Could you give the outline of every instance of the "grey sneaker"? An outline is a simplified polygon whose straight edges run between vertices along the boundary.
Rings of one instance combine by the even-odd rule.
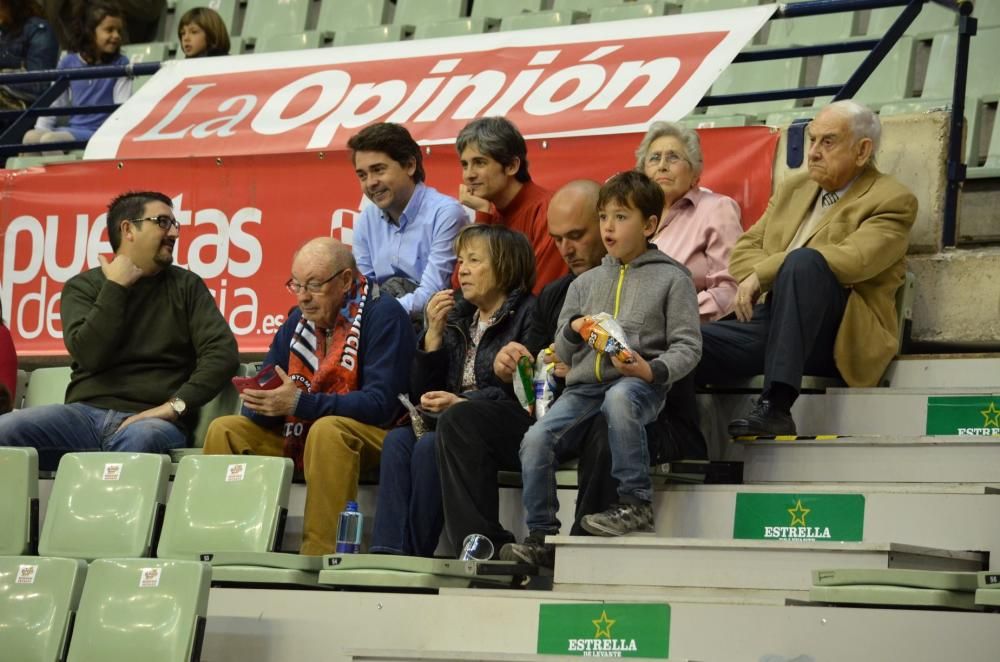
[[[640,504],[619,504],[603,512],[584,516],[581,520],[581,526],[591,534],[599,536],[620,536],[635,532],[654,532],[652,504],[648,503]]]
[[[500,549],[500,560],[526,563],[537,566],[552,569],[554,568],[554,546],[543,542],[539,539],[530,536],[522,543],[507,543]]]

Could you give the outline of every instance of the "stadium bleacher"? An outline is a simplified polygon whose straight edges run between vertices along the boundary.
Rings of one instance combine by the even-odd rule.
[[[617,604],[668,605],[671,660],[995,660],[1000,649],[1000,585],[994,581],[1000,547],[1000,438],[928,433],[924,412],[930,397],[991,396],[1000,392],[1000,360],[995,353],[908,355],[901,350],[877,389],[828,388],[802,395],[792,411],[803,439],[729,441],[723,423],[747,405],[748,393],[716,392],[698,395],[713,459],[743,462],[743,484],[667,484],[657,487],[655,535],[606,540],[558,536],[556,572],[517,591],[459,588],[374,573],[365,591],[325,590],[317,561],[280,553],[298,547],[305,487],[292,482],[288,461],[263,462],[277,470],[265,480],[248,467],[237,499],[221,496],[222,482],[201,480],[234,464],[232,458],[199,457],[199,448],[212,418],[240,411],[236,390],[227,389],[201,411],[193,449],[146,462],[136,477],[123,470],[114,492],[106,490],[108,465],[127,465],[127,457],[66,455],[55,476],[38,479],[38,454],[0,447],[0,658],[51,660],[68,651],[70,661],[132,659],[203,660],[517,660],[562,659],[538,654],[545,605],[599,606],[578,628],[580,641],[610,641]],[[126,47],[133,61],[161,61],[172,57],[177,17],[192,7],[207,3],[222,14],[233,33],[234,55],[246,43],[253,53],[370,44],[759,5],[759,0],[470,0],[175,0],[162,21],[159,42]],[[922,210],[910,247],[918,297],[909,316],[925,344],[941,333],[937,302],[972,288],[976,280],[944,277],[939,272],[948,113],[927,112],[949,106],[955,67],[956,13],[930,3],[856,96],[883,113],[887,135],[880,162],[916,189]],[[1000,2],[980,0],[974,8],[981,25],[972,46],[966,114],[969,178],[1000,179],[1000,87],[992,54],[1000,40]],[[843,83],[864,57],[860,52],[731,65],[711,88],[714,95]],[[901,9],[896,7],[770,22],[766,46],[800,45],[882,36]],[[863,531],[843,539],[751,539],[741,532],[747,503],[762,497],[793,499],[771,512],[770,528],[823,528],[851,501],[862,503]],[[828,98],[713,106],[681,121],[698,128],[767,124],[777,129],[816,112]],[[24,408],[63,401],[70,368],[36,366],[24,380]],[[500,496],[504,524],[522,536],[520,489],[504,486]],[[560,483],[561,521],[572,522],[574,484]],[[359,498],[369,534],[377,486],[364,485]],[[30,167],[79,157],[11,157],[8,168]],[[996,188],[991,188],[992,231],[996,237]],[[972,267],[974,277],[996,280],[989,268]],[[778,159],[775,181],[792,171]],[[986,248],[989,266],[997,264],[994,246]],[[260,366],[243,364],[240,374],[252,374]],[[970,242],[981,252],[983,238],[973,234]],[[161,537],[157,515],[167,505]],[[18,581],[28,566],[34,583]]]

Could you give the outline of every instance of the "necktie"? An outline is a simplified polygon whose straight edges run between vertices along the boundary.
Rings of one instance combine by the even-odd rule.
[[[828,192],[823,195],[821,200],[823,208],[827,208],[839,200],[839,195],[835,192]]]

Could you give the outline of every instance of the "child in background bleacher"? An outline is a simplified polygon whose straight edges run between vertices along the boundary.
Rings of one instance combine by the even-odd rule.
[[[224,21],[220,15],[212,9],[207,7],[196,7],[186,12],[180,19],[177,32],[182,51],[187,58],[228,55],[230,50],[230,38]]]
[[[77,21],[78,29],[73,35],[74,51],[66,54],[59,62],[58,69],[77,69],[89,66],[128,64],[128,58],[121,54],[120,50],[124,35],[124,16],[116,4],[102,0],[94,0],[85,4]],[[124,102],[131,94],[132,80],[125,76],[116,78],[79,79],[71,81],[68,89],[53,103],[53,107],[73,105],[78,106],[117,104]],[[35,128],[25,133],[24,143],[52,143],[79,140],[88,140],[108,117],[109,113],[71,115],[66,126],[56,128],[56,117],[42,116],[36,121]]]
[[[578,447],[594,416],[604,414],[612,460],[611,474],[618,482],[618,504],[604,512],[583,516],[581,526],[593,535],[618,536],[641,531],[653,531],[652,486],[649,475],[650,455],[645,427],[654,420],[663,407],[669,385],[686,376],[697,364],[701,351],[698,304],[690,271],[649,243],[664,207],[664,191],[644,174],[632,170],[612,176],[600,190],[597,205],[601,235],[608,253],[600,265],[578,276],[568,288],[554,342],[557,355],[570,367],[564,392],[522,438],[520,450],[524,505],[529,533],[524,543],[504,545],[500,558],[551,567],[554,560],[554,549],[543,538],[560,532],[555,475],[557,458]],[[609,313],[621,326],[630,351],[617,354],[596,351],[588,342],[595,315]]]

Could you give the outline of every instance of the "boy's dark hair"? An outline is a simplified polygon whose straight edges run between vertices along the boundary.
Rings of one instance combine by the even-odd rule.
[[[620,172],[607,180],[600,190],[598,196],[597,209],[602,209],[612,202],[638,210],[642,214],[644,219],[652,216],[661,217],[665,203],[665,197],[661,187],[643,173],[632,170]]]
[[[465,126],[456,138],[456,147],[459,157],[469,144],[475,143],[480,152],[498,162],[505,168],[512,164],[517,157],[520,164],[514,178],[522,184],[531,181],[528,166],[526,142],[516,126],[505,117],[496,116],[476,119]]]
[[[383,152],[405,168],[411,161],[415,163],[415,171],[412,178],[416,184],[425,181],[425,176],[420,148],[404,126],[395,123],[383,122],[371,125],[351,137],[347,144],[352,151],[352,161],[356,152],[360,151]]]
[[[98,52],[95,37],[96,29],[106,17],[114,17],[122,20],[124,31],[125,14],[118,4],[110,0],[92,0],[77,5],[76,22],[77,26],[75,32],[70,34],[71,50],[76,52],[86,61],[90,64],[107,63],[118,57],[119,53],[111,54],[102,54]],[[123,33],[123,43],[126,37]]]
[[[456,255],[470,242],[477,239],[486,242],[495,278],[500,289],[509,294],[517,289],[530,292],[535,282],[535,255],[530,242],[524,234],[499,224],[477,224],[466,225],[455,238],[454,251]]]
[[[117,252],[121,242],[121,236],[120,225],[123,220],[131,220],[143,217],[146,205],[150,202],[159,201],[172,208],[172,200],[163,193],[150,191],[130,191],[120,195],[112,200],[108,207],[107,218],[107,225],[109,242],[113,251]]]
[[[204,31],[206,38],[206,51],[202,56],[215,56],[228,55],[231,47],[230,39],[227,28],[223,19],[216,11],[208,7],[196,7],[189,10],[183,15],[178,23],[177,34],[180,41],[182,28],[190,24],[196,25]]]

